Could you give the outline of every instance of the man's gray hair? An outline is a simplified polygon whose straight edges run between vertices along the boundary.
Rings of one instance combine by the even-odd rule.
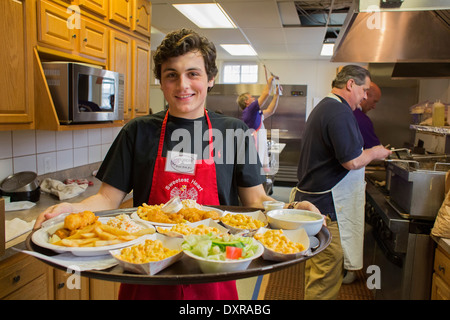
[[[333,80],[332,84],[332,88],[340,88],[340,89],[344,88],[348,81],[348,80],[353,79],[358,86],[363,85],[367,77],[371,78],[370,72],[366,69],[360,66],[354,65],[345,65],[342,69],[337,75],[335,79]]]

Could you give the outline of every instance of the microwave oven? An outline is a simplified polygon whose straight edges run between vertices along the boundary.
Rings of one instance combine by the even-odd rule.
[[[81,63],[69,62],[43,62],[43,69],[58,117],[61,124],[92,123],[96,122],[122,120],[124,115],[124,75],[116,72],[102,69],[96,66]]]

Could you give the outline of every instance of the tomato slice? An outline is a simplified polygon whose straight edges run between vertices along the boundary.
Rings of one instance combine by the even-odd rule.
[[[229,259],[239,259],[242,255],[242,248],[235,247],[231,246],[226,246],[226,258]]]

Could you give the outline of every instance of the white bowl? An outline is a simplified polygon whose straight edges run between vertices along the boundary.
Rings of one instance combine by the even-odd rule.
[[[245,259],[229,260],[225,261],[209,260],[196,255],[186,250],[184,252],[186,255],[195,260],[198,264],[200,268],[203,273],[217,273],[230,272],[241,271],[246,270],[252,261],[262,255],[264,251],[263,245],[259,242],[253,239],[254,243],[259,246],[256,253],[251,257]]]
[[[309,236],[314,236],[321,230],[324,219],[324,216],[318,213],[310,211],[298,209],[280,209],[278,210],[273,210],[267,213],[268,220],[269,224],[272,229],[284,229],[291,230],[303,227]],[[316,220],[306,221],[302,221],[301,218],[306,217],[314,218]]]

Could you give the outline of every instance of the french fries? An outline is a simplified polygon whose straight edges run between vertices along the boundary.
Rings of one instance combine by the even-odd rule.
[[[136,232],[132,233],[104,224],[99,221],[95,221],[94,223],[78,230],[76,230],[69,236],[63,239],[62,239],[55,233],[50,237],[49,242],[55,245],[70,247],[97,247],[111,245],[130,241],[138,238],[146,234],[150,234],[154,233],[154,229],[149,228],[140,230]]]

